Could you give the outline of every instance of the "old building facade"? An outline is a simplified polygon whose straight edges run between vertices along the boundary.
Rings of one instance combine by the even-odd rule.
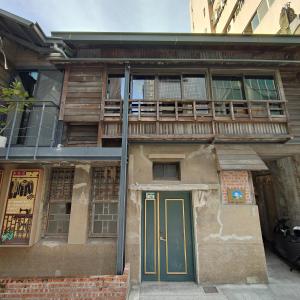
[[[299,34],[299,23],[300,3],[296,0],[287,1],[283,0],[190,0],[191,31],[195,33],[206,33],[253,34]]]
[[[0,195],[1,229],[0,256],[0,277],[116,275],[123,273],[125,263],[130,263],[130,282],[153,281],[194,281],[198,283],[253,283],[268,282],[263,240],[272,241],[272,229],[277,218],[287,216],[296,225],[300,218],[299,194],[300,106],[300,41],[299,37],[269,36],[263,40],[254,36],[212,36],[187,34],[89,33],[57,32],[46,38],[37,25],[1,11],[1,33],[8,66],[8,71],[1,67],[1,85],[6,86],[14,79],[20,80],[25,88],[34,98],[33,102],[15,104],[6,118],[7,126],[3,134],[8,137],[5,147],[0,149],[1,190]]]

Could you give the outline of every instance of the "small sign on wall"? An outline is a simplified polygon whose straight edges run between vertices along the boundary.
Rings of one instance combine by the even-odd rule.
[[[0,240],[0,244],[5,245],[29,245],[32,224],[33,214],[40,174],[40,170],[13,170],[11,174],[5,212],[2,225]]]
[[[241,203],[245,203],[246,201],[245,193],[245,189],[243,188],[228,188],[227,191],[228,203],[234,203],[236,204]]]

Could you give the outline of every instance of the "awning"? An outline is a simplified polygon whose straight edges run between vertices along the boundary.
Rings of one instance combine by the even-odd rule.
[[[218,168],[220,170],[247,170],[251,171],[268,170],[268,168],[264,162],[254,150],[250,146],[242,145],[215,145],[216,152],[217,156]]]

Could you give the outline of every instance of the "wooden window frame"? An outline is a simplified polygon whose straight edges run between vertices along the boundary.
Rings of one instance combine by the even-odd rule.
[[[154,161],[152,164],[152,177],[154,181],[180,181],[181,179],[181,165],[179,161],[166,162],[160,161]],[[156,175],[155,172],[155,165],[160,165],[158,164],[166,166],[167,165],[176,165],[176,168],[178,176],[174,177],[166,177],[162,176],[162,177]]]
[[[119,206],[119,190],[118,191],[117,199],[114,199],[109,201],[104,199],[105,200],[95,200],[94,197],[94,186],[95,182],[93,180],[95,177],[93,173],[102,168],[115,168],[114,172],[115,172],[119,173],[118,178],[116,177],[116,181],[111,184],[118,185],[118,189],[119,188],[120,180],[120,166],[118,165],[105,165],[103,166],[97,166],[92,168],[91,177],[90,203],[89,225],[89,230],[88,234],[89,238],[114,238],[118,237],[118,233],[117,231],[113,233],[102,233],[94,232],[94,226],[95,208],[95,204],[116,203],[117,205],[117,213],[113,215],[117,215],[117,220],[112,220],[118,222]]]
[[[74,182],[75,172],[75,168],[73,167],[68,167],[64,168],[60,167],[55,167],[51,169],[49,181],[49,187],[47,193],[47,211],[46,220],[45,237],[65,238],[68,237],[69,231],[69,227],[67,232],[65,233],[57,233],[59,232],[54,233],[48,232],[49,221],[50,213],[50,206],[52,203],[56,204],[60,204],[64,203],[67,204],[65,205],[70,204],[70,209],[69,220],[70,222],[72,203],[72,198]],[[70,185],[72,185],[71,193],[69,201],[65,200],[51,200],[50,197],[51,188],[52,180],[52,175],[55,169],[56,170],[60,170],[58,169],[62,170],[67,171],[67,170],[73,173],[72,183],[71,181]]]

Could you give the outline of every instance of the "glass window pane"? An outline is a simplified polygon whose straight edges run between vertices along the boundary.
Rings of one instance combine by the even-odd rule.
[[[181,80],[180,76],[160,76],[159,79],[159,98],[162,99],[181,99]]]
[[[183,75],[183,98],[186,99],[194,99],[205,100],[207,99],[205,77],[200,75]]]
[[[180,180],[180,167],[179,163],[162,163],[154,162],[153,165],[153,179],[158,180]]]
[[[109,75],[108,77],[107,98],[110,99],[124,99],[124,93],[125,79],[124,75]]]
[[[242,78],[240,77],[226,76],[213,76],[212,81],[213,98],[217,100],[241,100],[245,99],[242,87]]]
[[[252,31],[254,31],[258,26],[260,22],[259,17],[257,13],[256,12],[253,18],[252,17],[251,23]]]
[[[245,88],[247,96],[248,99],[253,100],[275,100],[279,99],[279,97],[275,82],[273,76],[246,76],[245,79]]]
[[[267,0],[262,0],[260,4],[257,9],[257,13],[259,17],[260,22],[261,21],[263,17],[264,17],[268,10],[268,7]]]
[[[133,76],[132,81],[132,85],[131,98],[134,99],[147,99],[152,100],[155,98],[154,93],[154,76]]]

